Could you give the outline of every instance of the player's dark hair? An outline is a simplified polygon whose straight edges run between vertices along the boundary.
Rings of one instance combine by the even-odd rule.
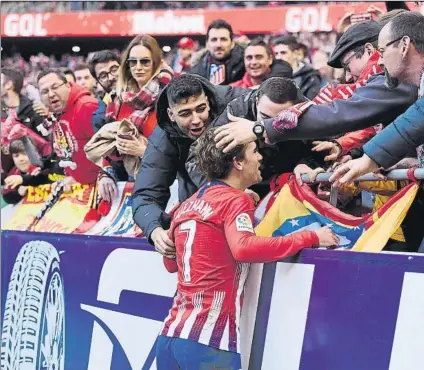
[[[40,79],[50,74],[56,74],[59,78],[61,80],[65,83],[67,83],[68,82],[64,73],[62,73],[60,69],[48,69],[43,71],[42,71],[38,74],[37,79],[37,83],[39,83]]]
[[[282,77],[273,77],[264,81],[260,86],[258,90],[258,98],[260,98],[264,95],[268,97],[273,103],[279,104],[283,104],[289,102],[296,103],[298,100],[299,92],[297,87],[295,83],[290,79]]]
[[[209,33],[211,29],[227,29],[229,32],[230,38],[232,41],[233,37],[233,31],[232,27],[229,23],[224,20],[220,19],[219,19],[212,21],[209,25],[207,31],[207,39],[209,39]]]
[[[243,160],[245,153],[246,145],[241,145],[237,146],[228,153],[224,153],[221,148],[216,148],[216,144],[214,140],[215,136],[215,128],[209,128],[204,133],[196,142],[196,163],[199,169],[208,180],[223,179],[229,175],[233,166],[233,160]]]
[[[169,106],[171,106],[179,103],[182,101],[187,101],[191,96],[197,97],[201,95],[204,91],[202,86],[199,80],[193,75],[187,74],[183,74],[179,76],[172,79],[168,85],[167,90],[167,97]]]
[[[112,51],[108,50],[100,50],[102,51],[95,52],[89,60],[88,65],[91,74],[97,81],[97,76],[95,72],[95,66],[100,63],[107,63],[112,61],[116,62],[120,65],[120,60]]]
[[[1,69],[1,73],[5,76],[7,81],[12,81],[13,85],[13,90],[19,95],[23,87],[24,78],[23,74],[19,71],[15,69],[11,68],[3,68]]]

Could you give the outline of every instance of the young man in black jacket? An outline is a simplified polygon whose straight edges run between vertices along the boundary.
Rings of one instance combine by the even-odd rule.
[[[244,49],[235,43],[233,37],[233,31],[231,25],[223,20],[214,20],[209,26],[207,32],[207,46],[208,52],[190,71],[190,73],[199,75],[207,79],[214,85],[227,85],[243,78],[245,72],[244,61]]]
[[[166,255],[169,248],[174,252],[166,231],[170,224],[170,216],[164,211],[170,198],[170,187],[178,178],[178,192],[180,202],[184,201],[197,191],[197,187],[189,177],[185,165],[191,146],[215,118],[219,116],[230,101],[249,90],[224,86],[214,86],[207,80],[197,75],[184,74],[173,79],[161,93],[156,106],[158,126],[149,138],[149,142],[142,160],[141,168],[135,182],[133,197],[133,216],[136,223],[144,232],[149,241],[153,243],[158,251]]]

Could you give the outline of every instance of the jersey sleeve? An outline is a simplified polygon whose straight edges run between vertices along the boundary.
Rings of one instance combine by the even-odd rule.
[[[289,236],[277,237],[262,237],[256,236],[253,226],[252,219],[253,221],[254,207],[248,195],[230,201],[226,211],[223,215],[224,228],[227,242],[234,257],[237,261],[251,263],[263,263],[276,261],[296,254],[302,249],[318,245],[319,241],[315,232],[309,231],[303,231],[295,233]]]

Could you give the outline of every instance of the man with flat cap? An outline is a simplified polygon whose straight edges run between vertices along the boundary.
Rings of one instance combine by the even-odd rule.
[[[369,127],[381,123],[385,125],[390,123],[417,100],[417,88],[408,84],[401,84],[395,88],[390,89],[386,86],[384,73],[376,73],[378,57],[375,46],[381,26],[378,22],[371,21],[357,24],[350,27],[339,40],[328,62],[331,67],[344,67],[350,85],[346,95],[344,90],[333,89],[333,95],[326,99],[328,103],[323,101],[316,104],[316,101],[300,107],[296,111],[292,108],[281,112],[277,117],[255,122],[241,118],[233,119],[231,123],[217,129],[216,141],[218,147],[222,147],[226,152],[238,145],[254,141],[263,136],[271,143],[289,140],[326,138]]]

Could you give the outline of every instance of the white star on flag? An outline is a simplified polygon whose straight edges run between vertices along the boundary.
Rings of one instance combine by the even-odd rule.
[[[288,222],[290,222],[291,223],[292,227],[297,226],[299,226],[299,221],[294,219]]]

